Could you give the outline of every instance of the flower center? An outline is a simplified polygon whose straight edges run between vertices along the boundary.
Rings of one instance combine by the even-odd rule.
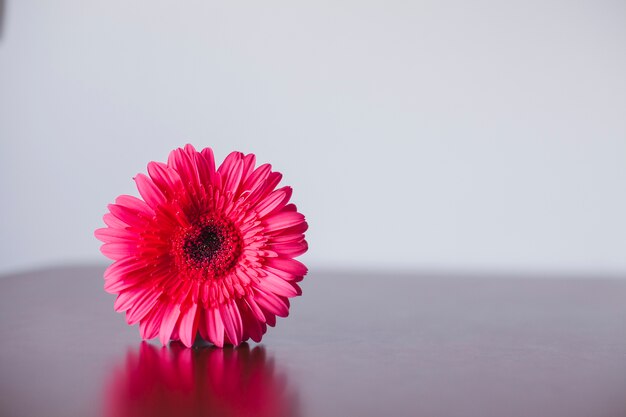
[[[208,225],[201,229],[200,233],[196,236],[187,239],[184,244],[184,249],[188,257],[195,262],[203,262],[205,261],[210,263],[213,258],[221,252],[222,246],[224,239],[218,228],[213,225]]]
[[[218,278],[229,272],[236,264],[242,252],[243,240],[237,227],[229,220],[223,218],[209,217],[201,220],[189,229],[184,231],[182,235],[175,244],[179,257],[179,261],[183,261],[184,267],[198,270],[203,278]]]

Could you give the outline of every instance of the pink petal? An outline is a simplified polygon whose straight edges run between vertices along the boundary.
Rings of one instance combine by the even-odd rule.
[[[305,237],[303,233],[295,233],[291,234],[282,234],[272,235],[269,240],[269,243],[273,245],[276,244],[293,243],[297,243],[303,241]]]
[[[270,172],[267,177],[267,179],[253,190],[250,194],[247,199],[250,201],[258,201],[263,199],[276,188],[282,177],[282,174],[277,172]]]
[[[220,313],[223,320],[225,332],[230,342],[234,345],[238,345],[242,339],[242,323],[240,314],[235,302],[231,300],[231,301],[220,306]]]
[[[130,274],[136,273],[139,276],[144,268],[146,268],[147,264],[141,261],[134,258],[126,258],[121,260],[117,261],[112,264],[106,269],[104,273],[104,277],[105,281],[112,281],[126,277]],[[146,276],[150,276],[147,273]]]
[[[195,162],[193,158],[193,154],[191,155],[186,151],[180,148],[172,151],[169,156],[167,165],[178,173],[181,179],[182,185],[186,187],[188,191],[195,194],[199,188],[200,181]]]
[[[109,293],[113,294],[117,294],[122,292],[129,291],[133,287],[138,286],[139,280],[135,277],[126,275],[124,276],[120,276],[106,280],[104,286],[104,290]]]
[[[308,250],[308,246],[307,241],[303,240],[299,242],[281,243],[276,243],[269,245],[269,249],[276,252],[280,255],[284,257],[296,257],[304,253]]]
[[[172,302],[167,306],[167,307],[163,317],[163,320],[160,327],[159,335],[160,343],[164,346],[168,343],[180,314],[180,305]]]
[[[187,154],[191,156],[197,153],[197,152],[194,146],[193,145],[188,143],[184,147],[185,152],[187,152]]]
[[[215,168],[215,160],[213,151],[210,147],[206,147],[200,151],[200,153],[204,158],[207,163],[211,166]]]
[[[271,171],[271,164],[263,164],[256,168],[244,182],[243,190],[253,191],[262,184],[264,183],[268,176]]]
[[[266,320],[265,316],[262,311],[261,309],[255,301],[253,296],[248,296],[244,298],[244,300],[247,304],[249,306],[250,310],[257,320],[261,322],[265,322]]]
[[[221,317],[219,308],[208,308],[205,313],[206,317],[205,322],[207,333],[210,341],[214,344],[219,347],[223,347],[224,343],[224,325],[223,321]]]
[[[294,226],[289,228],[272,231],[268,232],[272,239],[276,239],[279,237],[289,235],[298,234],[302,234],[308,230],[308,225],[306,221]]]
[[[144,295],[139,298],[135,300],[134,305],[128,309],[127,314],[127,322],[129,325],[133,325],[142,320],[147,315],[157,302],[161,294],[161,291],[157,291],[147,290]]]
[[[268,175],[268,177],[264,186],[266,187],[267,193],[268,193],[275,189],[276,187],[280,182],[283,176],[282,173],[278,172],[273,172]]]
[[[134,211],[142,213],[146,213],[148,215],[153,215],[153,211],[151,207],[144,201],[133,196],[127,195],[121,195],[116,198],[115,203],[117,205],[124,206]]]
[[[263,308],[276,315],[282,317],[287,317],[289,312],[289,305],[285,301],[285,300],[269,292],[265,292],[257,288],[255,290],[255,299],[258,304]]]
[[[143,199],[150,207],[155,208],[160,206],[166,203],[165,197],[163,194],[150,178],[143,174],[137,174],[134,179],[136,183],[139,192]]]
[[[106,225],[112,228],[126,228],[128,225],[117,218],[110,213],[106,213],[103,217],[103,220]]]
[[[197,304],[193,303],[189,308],[182,316],[180,321],[179,332],[180,339],[186,347],[190,347],[193,345],[196,335],[198,324]]]
[[[239,152],[233,152],[228,155],[217,171],[222,177],[222,181],[224,185],[223,190],[226,191],[231,191],[234,195],[239,187],[243,174],[243,154]]]
[[[276,324],[276,315],[272,313],[266,309],[263,309],[263,313],[266,318],[266,324],[272,327],[274,327]]]
[[[265,265],[270,267],[276,270],[281,271],[293,276],[302,276],[306,274],[308,270],[305,265],[298,261],[294,259],[278,258],[267,258]],[[284,275],[280,274],[278,275],[282,277]]]
[[[109,204],[108,208],[112,215],[120,220],[125,223],[124,227],[129,226],[135,226],[142,229],[146,227],[147,224],[149,224],[152,218],[152,214],[143,211],[139,211],[129,207],[123,205],[113,204]]]
[[[98,229],[94,233],[95,237],[101,241],[107,243],[113,242],[121,240],[138,240],[138,234],[127,229],[107,227]]]
[[[297,207],[295,204],[291,203],[285,206],[282,211],[285,212],[298,212]]]
[[[249,178],[253,171],[255,166],[256,160],[256,159],[255,155],[251,153],[252,154],[245,155],[243,160],[244,164],[242,178],[242,182],[244,182]]]
[[[157,337],[159,330],[167,305],[162,302],[158,302],[154,307],[148,314],[140,323],[140,331],[141,337],[145,340],[151,339]]]
[[[268,293],[273,293],[281,296],[288,297],[293,297],[299,294],[299,287],[295,284],[290,283],[274,275],[269,274],[265,277],[261,278],[258,286]]]
[[[268,215],[272,214],[280,209],[285,206],[291,197],[292,193],[292,188],[288,186],[279,189],[274,191],[257,205],[255,208],[258,214],[258,218],[262,218]]]
[[[115,301],[114,306],[114,310],[118,312],[126,311],[139,299],[145,294],[146,290],[139,290],[137,291],[126,291],[119,294]]]
[[[177,172],[165,164],[158,162],[150,162],[148,165],[148,172],[150,177],[154,183],[168,200],[174,198],[175,194],[183,188],[182,182]]]
[[[102,253],[107,257],[113,260],[118,260],[123,259],[127,257],[133,256],[138,253],[139,250],[136,242],[116,242],[112,243],[106,243],[102,245],[100,249]]]
[[[267,217],[263,221],[266,226],[267,230],[272,231],[280,230],[299,225],[300,223],[304,222],[304,217],[301,213],[295,212],[288,212],[282,211]]]
[[[243,327],[252,340],[256,342],[260,342],[264,333],[265,333],[266,327],[263,322],[258,321],[255,316],[250,310],[247,304],[240,302],[240,311],[242,319]]]
[[[214,156],[212,149],[207,147],[202,150],[201,152],[196,154],[196,161],[198,165],[198,169],[201,181],[204,186],[207,187],[210,185],[215,184],[216,170],[216,166]]]

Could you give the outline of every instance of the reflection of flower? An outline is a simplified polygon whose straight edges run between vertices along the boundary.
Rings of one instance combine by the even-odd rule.
[[[109,208],[103,219],[108,227],[96,230],[96,237],[104,242],[101,252],[115,261],[105,272],[105,290],[118,296],[115,305],[116,311],[126,311],[128,324],[140,323],[140,333],[145,340],[158,337],[164,345],[171,339],[180,340],[187,346],[192,346],[198,331],[202,337],[220,347],[227,343],[236,345],[248,339],[260,341],[268,326],[275,326],[276,316],[288,316],[289,298],[301,294],[297,283],[307,272],[306,266],[293,258],[308,250],[304,235],[308,225],[294,204],[288,204],[292,192],[290,187],[275,188],[283,176],[266,164],[255,168],[255,155],[232,152],[216,170],[212,149],[206,148],[199,153],[190,145],[170,152],[167,164],[155,162],[148,163],[148,176],[139,173],[135,178],[142,199],[122,194]]]
[[[267,359],[265,349],[261,346],[250,349],[246,343],[235,349],[219,349],[213,348],[187,349],[181,344],[172,344],[169,349],[155,347],[143,341],[138,352],[134,350],[129,352],[124,366],[116,368],[108,386],[105,399],[107,415],[119,417],[189,416],[258,417],[280,417],[293,416],[295,412],[293,397],[288,394],[285,379],[274,373],[273,362]]]

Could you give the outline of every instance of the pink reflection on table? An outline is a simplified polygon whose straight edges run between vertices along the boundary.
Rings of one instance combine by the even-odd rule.
[[[261,345],[251,349],[246,343],[239,347],[222,349],[210,347],[189,349],[178,343],[171,343],[169,347],[159,348],[142,341],[138,349],[133,349],[127,353],[125,362],[114,369],[105,392],[105,411],[107,416],[115,417],[170,416],[272,417],[291,416],[296,415],[294,396],[287,389],[285,377],[275,372],[273,360],[269,358]]]

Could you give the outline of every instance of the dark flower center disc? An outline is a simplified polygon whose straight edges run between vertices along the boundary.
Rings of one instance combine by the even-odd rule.
[[[242,251],[242,237],[237,227],[231,222],[225,219],[211,218],[199,222],[184,234],[182,241],[182,254],[189,267],[206,271],[205,276],[217,278],[230,271],[236,264]]]
[[[213,225],[210,225],[203,228],[197,237],[187,239],[184,244],[184,249],[188,257],[195,262],[210,262],[221,250],[224,239],[218,228]]]

